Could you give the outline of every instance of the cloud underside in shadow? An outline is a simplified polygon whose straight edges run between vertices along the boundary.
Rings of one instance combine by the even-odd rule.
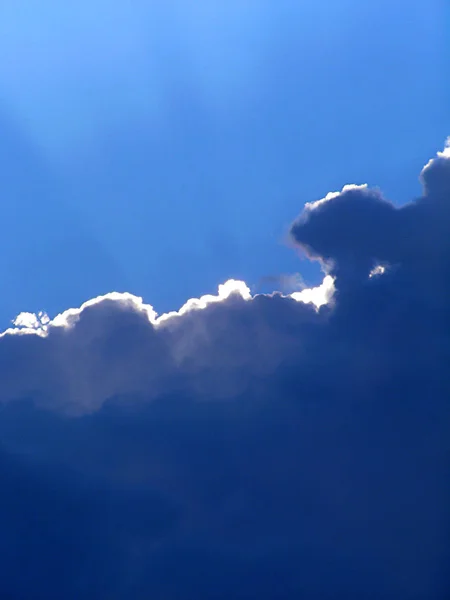
[[[189,301],[178,313],[158,316],[151,306],[128,294],[109,294],[53,318],[23,313],[0,339],[0,472],[2,483],[0,553],[5,570],[0,589],[4,598],[358,598],[445,599],[449,594],[450,484],[450,378],[447,360],[450,354],[450,152],[448,147],[422,169],[423,196],[400,208],[367,186],[349,186],[307,206],[291,226],[291,239],[312,259],[320,261],[326,274],[321,288],[292,293],[252,296],[244,282],[230,281],[220,287],[217,295]]]

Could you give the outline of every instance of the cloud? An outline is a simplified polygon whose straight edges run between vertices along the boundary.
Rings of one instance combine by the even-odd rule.
[[[450,248],[447,223],[450,215],[449,201],[450,187],[450,150],[447,142],[446,148],[425,166],[420,176],[425,194],[414,202],[398,207],[383,197],[379,189],[371,189],[366,186],[347,185],[339,192],[330,193],[323,199],[306,205],[305,210],[291,227],[291,238],[303,248],[310,257],[323,260],[331,274],[339,275],[338,283],[342,286],[348,281],[352,284],[357,281],[365,280],[374,267],[380,264],[400,265],[404,271],[430,273],[431,265],[445,265]]]
[[[23,377],[18,379],[7,370],[4,374],[2,400],[20,399],[32,394],[37,404],[65,412],[80,414],[96,410],[111,397],[133,394],[157,395],[183,380],[185,386],[191,386],[198,392],[221,397],[232,395],[257,373],[266,374],[276,368],[281,357],[273,349],[277,339],[279,344],[296,345],[296,339],[279,335],[264,322],[263,308],[257,296],[252,298],[249,289],[243,281],[230,280],[219,286],[217,295],[207,295],[189,300],[177,311],[160,315],[140,298],[131,294],[114,292],[87,301],[79,309],[69,309],[51,320],[45,313],[20,313],[13,322],[13,327],[0,334],[5,349],[13,345],[23,349]],[[309,319],[314,319],[313,309],[301,307],[304,302],[320,307],[333,295],[333,280],[328,275],[321,286],[279,298],[291,304],[300,303],[299,307],[292,306],[291,310],[305,313]],[[247,329],[241,327],[241,319],[248,316],[253,335],[249,338]],[[191,375],[206,368],[212,377],[196,379]],[[229,346],[235,349],[224,353],[223,348]],[[249,301],[254,307],[244,307]],[[218,378],[223,382],[218,388]],[[220,325],[222,319],[226,327]]]
[[[322,284],[314,288],[306,288],[299,292],[292,293],[291,296],[294,300],[307,303],[311,303],[318,308],[329,303],[332,299],[335,291],[334,284],[334,279],[329,275],[324,277]]]
[[[448,476],[450,449],[449,376],[450,320],[447,297],[450,291],[449,149],[445,149],[422,170],[423,197],[399,207],[368,186],[348,186],[318,202],[308,204],[290,229],[293,240],[328,271],[319,287],[290,294],[252,295],[244,282],[229,281],[215,295],[189,301],[177,312],[161,315],[134,295],[113,293],[95,299],[50,320],[46,315],[21,314],[0,339],[0,431],[1,519],[6,532],[0,548],[5,575],[0,585],[3,597],[44,597],[179,598],[388,598],[441,600],[449,596],[450,485]],[[66,576],[49,575],[55,563]],[[29,573],[24,579],[19,564]]]
[[[437,153],[437,158],[431,159],[423,169],[420,178],[426,194],[435,194],[441,197],[449,192],[449,178],[450,141],[450,136],[447,140],[443,151]]]

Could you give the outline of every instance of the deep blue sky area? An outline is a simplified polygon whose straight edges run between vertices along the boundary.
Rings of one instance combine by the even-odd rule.
[[[0,7],[0,193],[2,214],[0,323],[4,326],[20,311],[45,310],[52,315],[107,291],[128,291],[142,296],[160,312],[178,308],[190,297],[214,292],[218,284],[229,278],[242,278],[256,291],[261,277],[300,272],[308,283],[319,281],[318,269],[299,258],[286,243],[287,229],[304,204],[352,182],[376,184],[396,203],[420,195],[417,173],[442,145],[450,129],[447,69],[449,60],[443,2],[438,0],[318,1],[308,0],[230,0],[226,2],[61,0],[2,1]]]

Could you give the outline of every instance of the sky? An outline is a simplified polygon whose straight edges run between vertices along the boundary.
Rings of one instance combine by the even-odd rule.
[[[450,429],[448,356],[450,351],[450,144],[448,11],[441,2],[288,2],[129,2],[6,2],[0,5],[0,188],[4,218],[0,242],[3,291],[0,301],[0,597],[10,600],[228,599],[445,600],[450,595]]]
[[[354,182],[381,186],[388,197],[400,203],[421,193],[416,174],[445,139],[450,127],[448,109],[446,17],[442,1],[381,1],[369,5],[350,0],[341,3],[282,0],[276,3],[263,0],[188,3],[184,1],[111,3],[101,0],[5,2],[0,6],[0,157],[2,164],[1,192],[4,223],[0,251],[5,292],[0,302],[0,322],[6,327],[19,312],[44,310],[53,315],[109,291],[137,293],[161,312],[178,309],[188,298],[214,292],[218,285],[231,278],[245,280],[253,291],[273,291],[273,277],[299,274],[309,286],[321,281],[320,269],[298,260],[285,241],[290,223],[305,202]]]

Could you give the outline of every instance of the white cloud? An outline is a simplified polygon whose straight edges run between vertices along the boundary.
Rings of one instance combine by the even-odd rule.
[[[38,317],[35,313],[25,312],[21,312],[12,323],[17,327],[22,327],[26,328],[35,329],[39,328],[40,322]]]
[[[238,296],[245,300],[251,300],[253,297],[247,284],[243,281],[231,279],[219,285],[217,295],[208,294],[197,298],[191,298],[177,311],[172,311],[158,316],[152,305],[144,303],[143,299],[130,293],[112,292],[86,301],[78,308],[69,308],[52,319],[45,313],[41,312],[37,314],[29,312],[21,312],[13,321],[14,328],[9,328],[0,334],[0,336],[19,334],[33,334],[46,337],[52,328],[72,328],[79,320],[83,312],[92,307],[110,302],[119,310],[128,311],[143,315],[155,327],[175,317],[180,317],[192,311],[202,310],[213,304],[222,302],[234,295]],[[307,288],[288,296],[299,302],[313,303],[317,308],[329,302],[334,292],[334,279],[330,276],[326,276],[321,285],[314,288]]]
[[[450,158],[450,135],[446,140],[445,145],[443,151],[441,151],[437,153],[438,157],[445,158]]]
[[[444,145],[444,149],[442,151],[438,151],[436,157],[430,159],[427,163],[423,168],[420,175],[420,179],[423,183],[424,179],[424,175],[426,178],[426,173],[435,162],[441,159],[450,159],[450,135],[446,140]]]
[[[314,210],[325,203],[341,195],[342,194],[351,190],[360,190],[369,188],[367,184],[347,184],[343,186],[342,191],[336,191],[327,193],[325,197],[321,199],[314,201],[306,203],[304,208],[309,211]]]
[[[199,298],[190,298],[179,310],[163,314],[154,321],[157,324],[168,319],[176,316],[180,316],[194,310],[204,309],[211,304],[223,301],[235,294],[241,296],[244,300],[248,300],[252,297],[248,286],[242,281],[231,279],[223,284],[219,285],[217,295],[205,295]]]
[[[158,315],[151,305],[144,303],[142,298],[129,293],[112,292],[105,295],[94,298],[82,304],[80,308],[75,308],[69,309],[58,315],[54,319],[50,321],[50,325],[56,327],[72,327],[79,319],[81,313],[90,307],[110,301],[114,303],[120,308],[124,310],[129,309],[138,313],[144,313],[150,323],[155,323]]]
[[[369,276],[370,278],[384,274],[386,270],[386,267],[382,265],[378,265],[374,267],[369,274]]]
[[[335,289],[333,277],[329,275],[325,276],[321,285],[313,288],[308,288],[301,291],[292,293],[290,297],[297,301],[305,303],[312,303],[318,308],[323,305],[328,304],[333,296]]]

